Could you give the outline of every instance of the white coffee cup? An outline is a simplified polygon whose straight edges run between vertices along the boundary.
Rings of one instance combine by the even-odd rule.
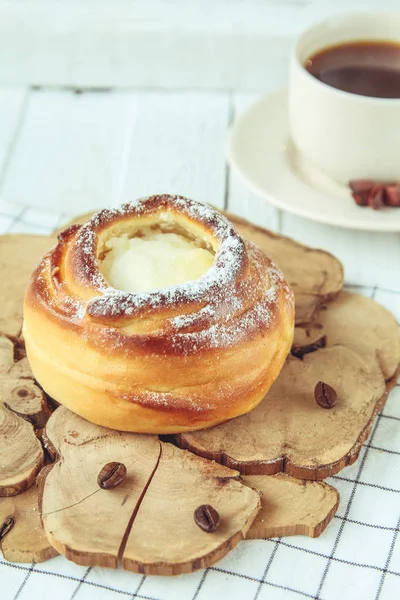
[[[317,169],[337,181],[345,184],[355,179],[400,180],[400,99],[386,99],[361,96],[336,89],[318,80],[307,71],[304,64],[309,57],[319,50],[340,43],[359,40],[388,40],[400,42],[400,14],[378,13],[361,13],[332,18],[314,26],[302,34],[298,40],[292,55],[289,92],[289,113],[290,131],[295,147],[303,160],[309,163],[311,168]]]

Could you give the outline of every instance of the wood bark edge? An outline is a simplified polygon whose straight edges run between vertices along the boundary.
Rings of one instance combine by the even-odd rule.
[[[387,396],[387,391],[376,405],[372,417],[360,433],[359,437],[354,445],[348,453],[338,461],[312,468],[292,462],[287,456],[282,456],[270,461],[261,461],[257,460],[244,462],[237,460],[225,453],[204,452],[195,447],[186,440],[183,434],[177,434],[175,438],[179,447],[187,450],[209,460],[213,460],[227,467],[238,471],[243,475],[275,475],[279,473],[285,473],[296,479],[305,480],[321,481],[338,473],[344,468],[353,464],[358,458],[360,452],[372,429],[373,424],[377,414],[381,411],[385,404]]]

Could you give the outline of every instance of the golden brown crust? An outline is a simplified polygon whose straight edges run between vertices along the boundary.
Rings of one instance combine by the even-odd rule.
[[[35,376],[49,394],[75,412],[98,424],[129,431],[166,433],[190,430],[210,426],[251,410],[261,399],[279,373],[292,341],[294,312],[292,291],[279,270],[255,245],[243,239],[225,218],[209,207],[180,197],[155,196],[112,210],[101,211],[84,226],[73,225],[60,234],[58,246],[43,258],[32,277],[26,294],[24,332],[28,354]],[[154,292],[135,294],[119,291],[110,287],[98,269],[106,241],[111,237],[166,223],[192,237],[201,239],[216,252],[213,266],[198,280]]]
[[[277,263],[294,292],[296,308],[295,313],[296,325],[303,326],[313,323],[320,309],[327,303],[335,299],[343,289],[344,281],[343,266],[335,256],[323,250],[308,247],[290,238],[272,232],[226,211],[221,212],[233,225],[238,233],[244,238],[256,244],[264,253],[268,257]],[[72,220],[68,225],[85,224],[94,213],[88,213],[79,216]]]

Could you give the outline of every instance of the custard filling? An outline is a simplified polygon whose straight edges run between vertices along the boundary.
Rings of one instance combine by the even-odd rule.
[[[104,257],[99,266],[104,277],[113,288],[132,293],[148,292],[195,280],[202,276],[212,265],[214,261],[214,255],[211,251],[196,244],[196,240],[189,239],[177,233],[149,229],[138,237],[129,237],[127,233],[108,239],[105,243],[103,255]]]

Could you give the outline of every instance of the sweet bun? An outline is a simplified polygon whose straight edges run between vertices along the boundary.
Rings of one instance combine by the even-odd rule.
[[[25,296],[23,333],[33,374],[45,391],[57,401],[93,423],[120,430],[153,433],[175,433],[209,427],[248,412],[259,403],[279,373],[291,346],[294,328],[294,300],[292,291],[279,270],[254,244],[241,238],[229,221],[209,206],[177,196],[159,195],[123,205],[120,209],[100,211],[83,226],[72,226],[60,234],[58,245],[42,259],[32,276]]]

